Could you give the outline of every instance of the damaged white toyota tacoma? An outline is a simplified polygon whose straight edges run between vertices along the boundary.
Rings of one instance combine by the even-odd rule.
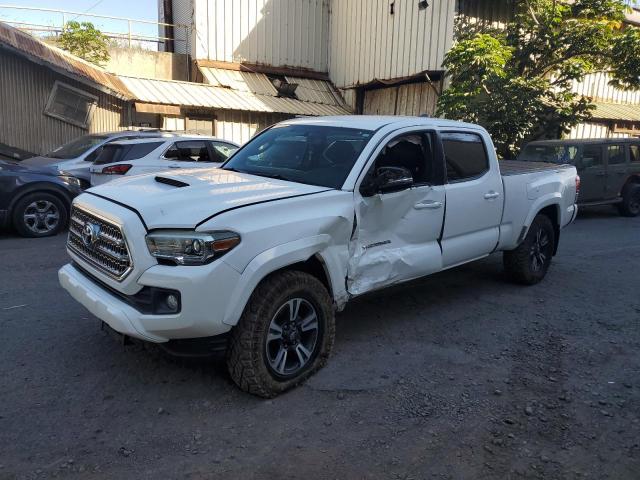
[[[240,149],[220,169],[186,170],[126,178],[89,190],[73,201],[67,249],[72,261],[58,271],[61,284],[77,301],[123,337],[158,343],[171,353],[192,355],[225,352],[231,377],[244,391],[270,398],[300,383],[325,364],[333,346],[335,329],[334,314],[355,296],[454,267],[502,250],[507,274],[518,283],[535,284],[544,277],[557,250],[561,229],[575,219],[579,179],[573,166],[498,161],[489,134],[480,126],[430,118],[348,116],[289,120],[265,130]]]

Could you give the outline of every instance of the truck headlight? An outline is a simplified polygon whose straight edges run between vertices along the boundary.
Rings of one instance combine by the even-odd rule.
[[[173,262],[178,265],[200,265],[208,263],[230,251],[240,242],[240,237],[237,233],[229,231],[199,232],[177,231],[160,231],[151,233],[146,236],[146,241],[150,254],[156,258]]]

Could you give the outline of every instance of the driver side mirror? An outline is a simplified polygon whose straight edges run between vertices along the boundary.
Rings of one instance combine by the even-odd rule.
[[[412,174],[409,170],[403,167],[389,167],[376,168],[374,175],[368,175],[361,185],[360,192],[364,197],[369,197],[378,193],[382,194],[396,192],[408,189],[412,187],[414,183]]]

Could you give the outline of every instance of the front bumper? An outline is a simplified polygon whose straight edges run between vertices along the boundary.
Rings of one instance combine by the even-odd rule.
[[[219,261],[202,267],[174,267],[157,265],[143,272],[136,282],[140,288],[145,286],[178,290],[181,296],[181,309],[179,313],[157,315],[142,313],[117,295],[109,291],[72,264],[65,265],[58,272],[60,284],[77,301],[116,331],[127,336],[151,342],[160,343],[175,339],[188,339],[215,336],[228,332],[231,326],[222,322],[234,289],[238,282],[239,273],[223,262]]]

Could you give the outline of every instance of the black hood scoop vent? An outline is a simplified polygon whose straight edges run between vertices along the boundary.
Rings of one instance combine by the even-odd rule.
[[[189,186],[189,184],[175,179],[165,177],[157,176],[156,175],[155,180],[156,182],[165,184],[180,188]]]

